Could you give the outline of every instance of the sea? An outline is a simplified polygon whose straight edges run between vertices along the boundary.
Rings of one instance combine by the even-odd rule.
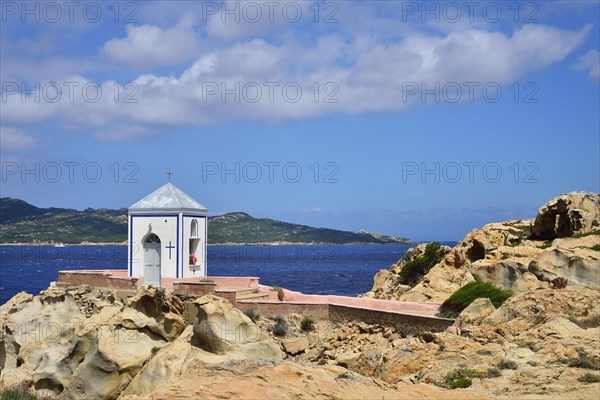
[[[252,276],[260,278],[260,283],[271,286],[278,286],[308,294],[328,294],[356,296],[372,289],[374,275],[381,269],[387,269],[401,258],[417,242],[408,245],[208,245],[208,276]],[[2,245],[0,249],[0,304],[4,304],[18,292],[23,291],[36,295],[58,279],[58,270],[109,269],[127,269],[127,247],[104,245],[67,245],[59,247],[41,245],[15,246]],[[442,242],[453,247],[456,242]]]

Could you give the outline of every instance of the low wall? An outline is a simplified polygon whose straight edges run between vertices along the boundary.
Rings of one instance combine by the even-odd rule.
[[[235,292],[228,292],[216,291],[214,295],[227,299],[234,307],[238,307],[237,298],[237,296]]]
[[[316,321],[329,320],[329,304],[325,303],[316,303],[312,304],[308,303],[293,303],[283,302],[279,303],[273,302],[250,302],[238,301],[236,307],[245,312],[252,310],[261,315],[269,316],[273,316],[289,314],[298,314]]]
[[[370,309],[331,304],[329,306],[329,319],[333,322],[341,322],[355,320],[362,321],[368,324],[378,324],[384,326],[390,326],[403,335],[415,335],[422,331],[439,332],[443,332],[455,322],[451,319],[405,314],[387,311],[382,311]]]
[[[204,279],[208,279],[214,282],[219,286],[245,287],[258,287],[259,281],[259,277],[240,277],[230,276],[232,277],[226,276],[227,277],[219,276],[208,276]]]
[[[370,324],[376,324],[384,326],[390,326],[403,335],[415,335],[423,331],[442,332],[454,323],[453,319],[449,319],[384,311],[325,303],[251,302],[238,301],[236,305],[241,311],[246,312],[252,310],[262,315],[271,316],[290,314],[298,314],[316,321],[328,320],[340,323],[347,321],[360,321]]]
[[[96,287],[118,290],[137,290],[137,278],[116,278],[104,273],[88,273],[90,272],[81,273],[70,271],[59,271],[58,276],[58,284],[61,285],[67,286],[71,285],[76,286],[86,285]]]
[[[212,282],[174,282],[173,285],[173,291],[175,295],[182,294],[200,296],[208,294],[215,294],[216,283]]]

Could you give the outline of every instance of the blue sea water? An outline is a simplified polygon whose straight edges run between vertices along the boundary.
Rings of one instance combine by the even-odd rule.
[[[373,283],[373,277],[378,270],[390,268],[411,246],[403,245],[293,245],[269,246],[239,245],[234,246],[208,246],[208,276],[258,276],[262,284],[281,287],[309,294],[332,294],[354,296],[370,290]],[[127,246],[67,246],[63,247],[43,246],[0,246],[0,305],[4,303],[18,292],[23,291],[35,294],[47,288],[52,281],[57,281],[59,270],[98,269],[127,269]],[[444,243],[452,246],[456,243]]]

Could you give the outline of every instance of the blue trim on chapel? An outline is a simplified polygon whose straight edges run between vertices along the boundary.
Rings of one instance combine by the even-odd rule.
[[[182,256],[180,260],[179,254],[184,255],[184,250],[185,242],[184,238],[185,218],[191,218],[199,220],[204,219],[204,242],[202,248],[204,269],[203,273],[207,275],[207,261],[206,257],[207,235],[207,215],[181,214],[157,214],[151,213],[137,214],[129,214],[129,277],[133,276],[134,245],[133,241],[134,233],[134,217],[169,218],[176,218],[176,247],[178,250],[176,253],[176,278],[184,278],[185,266],[185,260]],[[143,257],[143,245],[140,249],[140,257]],[[143,274],[143,269],[140,273]]]
[[[176,233],[177,243],[177,247],[179,247],[179,214],[177,215],[176,228]],[[176,278],[179,278],[179,250],[176,255]]]
[[[129,226],[130,228],[130,237],[129,241],[130,253],[129,272],[129,276],[132,277],[133,271],[133,231],[134,227],[133,220],[134,217],[151,217],[170,218],[177,217],[176,226],[176,231],[177,245],[179,248],[179,214],[174,215],[172,214],[129,214],[130,220]],[[176,273],[177,279],[179,276],[179,254],[177,251],[176,258]]]
[[[205,219],[208,217],[205,215],[182,214],[182,226],[185,227],[185,218],[200,219]],[[184,248],[185,244],[184,235],[184,229],[182,229],[181,232],[182,239],[181,254],[184,254]],[[185,264],[185,260],[182,260],[181,267],[181,278],[184,278]],[[204,261],[203,262],[205,266],[206,271],[206,263],[207,265],[206,258],[207,258],[206,253],[206,248],[202,248]],[[204,224],[205,228],[205,236],[204,243],[207,239],[206,232],[207,234],[207,219]],[[203,245],[206,246],[206,244]]]
[[[133,217],[131,214],[129,223],[130,228],[129,247],[130,258],[129,263],[129,277],[132,277],[133,271],[133,221]]]

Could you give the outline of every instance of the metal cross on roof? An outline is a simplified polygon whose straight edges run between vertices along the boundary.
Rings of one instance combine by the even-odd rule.
[[[171,179],[171,175],[173,174],[170,168],[169,169],[167,173],[168,176],[168,180],[170,183]]]

